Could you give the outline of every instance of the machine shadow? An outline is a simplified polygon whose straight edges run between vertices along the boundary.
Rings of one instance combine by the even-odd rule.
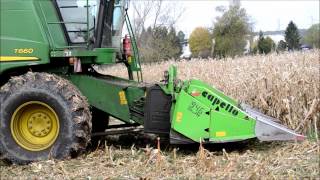
[[[99,141],[91,144],[88,148],[88,154],[98,149],[104,149],[105,145],[123,149],[131,149],[133,145],[137,148],[145,148],[148,146],[153,148],[157,148],[157,136],[149,134],[129,134],[122,135],[116,135],[101,137]],[[210,144],[203,144],[203,147],[210,152],[217,154],[222,153],[223,149],[227,152],[233,152],[244,153],[249,150],[263,151],[272,148],[276,147],[280,147],[281,143],[279,142],[262,142],[255,138],[252,139],[235,142],[220,143]],[[175,148],[181,153],[188,155],[194,154],[198,152],[200,143],[186,144],[170,144],[168,137],[160,137],[160,147],[161,151],[166,152],[172,152]]]

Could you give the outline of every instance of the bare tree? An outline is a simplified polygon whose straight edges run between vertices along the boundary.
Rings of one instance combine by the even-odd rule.
[[[154,28],[158,26],[161,26],[174,27],[177,21],[181,16],[183,13],[185,9],[183,8],[179,2],[164,2],[164,0],[151,0],[147,1],[131,1],[132,8],[133,12],[132,11],[133,17],[133,23],[135,34],[139,35],[141,33],[142,29],[148,27],[146,26],[150,26]]]
[[[153,9],[153,6],[156,1],[157,0],[152,0],[148,1],[132,1],[131,3],[133,10],[133,26],[136,35],[140,34],[145,25],[145,23],[148,17]]]
[[[158,0],[142,1],[136,0],[130,2],[131,9],[129,13],[133,18],[133,27],[137,40],[137,42],[142,59],[149,61],[155,61],[163,59],[168,57],[176,57],[180,50],[179,51],[180,46],[176,39],[176,33],[174,29],[176,23],[183,13],[184,9],[179,2],[170,2],[162,0]]]

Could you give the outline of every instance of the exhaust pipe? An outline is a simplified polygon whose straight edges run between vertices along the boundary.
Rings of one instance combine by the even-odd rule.
[[[245,104],[241,103],[240,105],[241,109],[247,113],[248,115],[256,120],[255,130],[255,134],[257,138],[261,141],[287,141],[291,140],[298,141],[303,141],[305,138],[305,136],[298,134],[284,126],[275,122],[275,121],[279,121],[273,118],[263,114],[257,110],[252,108],[249,106]]]

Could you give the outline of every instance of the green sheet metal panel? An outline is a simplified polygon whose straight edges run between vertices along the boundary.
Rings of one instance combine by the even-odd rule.
[[[0,73],[6,70],[11,68],[24,66],[41,64],[45,64],[49,62],[49,43],[47,40],[46,33],[44,32],[42,22],[37,13],[34,2],[30,0],[0,0],[0,10],[0,57],[1,68]]]
[[[130,118],[129,107],[126,98],[125,94],[123,94],[125,87],[120,84],[110,83],[111,79],[107,80],[91,76],[83,75],[71,75],[66,77],[77,86],[83,95],[87,97],[89,104],[112,115],[113,116],[122,120],[130,123]]]
[[[187,137],[197,142],[201,139],[214,142],[236,141],[255,137],[254,126],[255,128],[255,120],[249,116],[238,107],[236,101],[224,95],[221,91],[209,86],[202,82],[197,80],[193,80],[189,81],[185,81],[181,91],[176,94],[177,98],[174,108],[174,113],[172,119],[172,128]]]
[[[193,80],[188,82],[186,87],[184,88],[188,93],[189,94],[202,103],[211,109],[220,111],[221,112],[231,115],[238,118],[246,118],[247,115],[238,107],[238,103],[236,101],[229,97],[225,95],[220,91],[214,88],[209,86],[203,82],[198,80]]]
[[[88,98],[89,104],[99,109],[104,111],[117,118],[125,122],[130,123],[138,123],[143,124],[143,119],[132,119],[130,113],[129,106],[133,106],[135,101],[145,96],[145,88],[136,82],[116,77],[110,76],[101,76],[97,77],[85,75],[76,74],[63,77],[69,79],[69,80],[78,87],[82,94]]]
[[[171,125],[172,129],[197,142],[199,142],[201,137],[202,141],[205,138],[209,138],[210,113],[206,114],[211,110],[207,106],[188,94],[184,91],[181,91],[177,97],[176,102],[174,106],[174,112],[171,121]]]
[[[56,24],[60,21],[58,16],[57,11],[52,1],[50,0],[36,0],[35,2],[38,12],[39,17],[41,17],[42,22],[46,31],[47,36],[49,41],[50,41],[51,49],[54,49],[58,47],[64,47],[68,45],[67,40],[66,42],[65,34],[62,28],[62,24]]]
[[[255,123],[251,119],[239,118],[229,114],[214,110],[212,110],[210,114],[211,114],[210,127],[210,141],[215,142],[219,142],[238,141],[243,140],[256,137],[255,136]]]
[[[236,106],[237,104],[237,102],[231,98],[225,95],[225,94],[214,87],[210,86],[207,84],[199,80],[190,80],[188,84],[188,93],[190,94],[194,92],[198,92],[203,93],[204,91],[208,92],[208,95],[214,95],[220,99],[222,99],[225,101],[226,101],[231,104]],[[203,99],[198,99],[201,101],[207,102],[207,100]]]
[[[88,50],[86,49],[80,49],[72,48],[74,49],[55,50],[50,52],[50,56],[53,58],[70,57],[77,57],[81,59],[82,60],[81,62],[85,64],[86,63],[105,64],[112,64],[116,63],[116,49],[112,48],[97,48]]]
[[[239,108],[237,102],[231,98],[225,95],[220,91],[213,87],[211,87],[204,83],[198,80],[191,80],[187,89],[188,93],[211,109],[210,116],[211,116],[210,125],[210,140],[219,142],[224,141],[234,141],[246,139],[255,137],[254,126],[255,128],[255,119],[251,118],[243,111]]]

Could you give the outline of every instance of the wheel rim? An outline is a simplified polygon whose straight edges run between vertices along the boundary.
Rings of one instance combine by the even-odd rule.
[[[58,136],[59,132],[59,119],[55,111],[48,105],[42,102],[36,101],[31,101],[25,103],[21,105],[15,110],[11,119],[11,132],[13,137],[17,144],[26,149],[32,151],[40,151],[48,148],[54,143]]]

